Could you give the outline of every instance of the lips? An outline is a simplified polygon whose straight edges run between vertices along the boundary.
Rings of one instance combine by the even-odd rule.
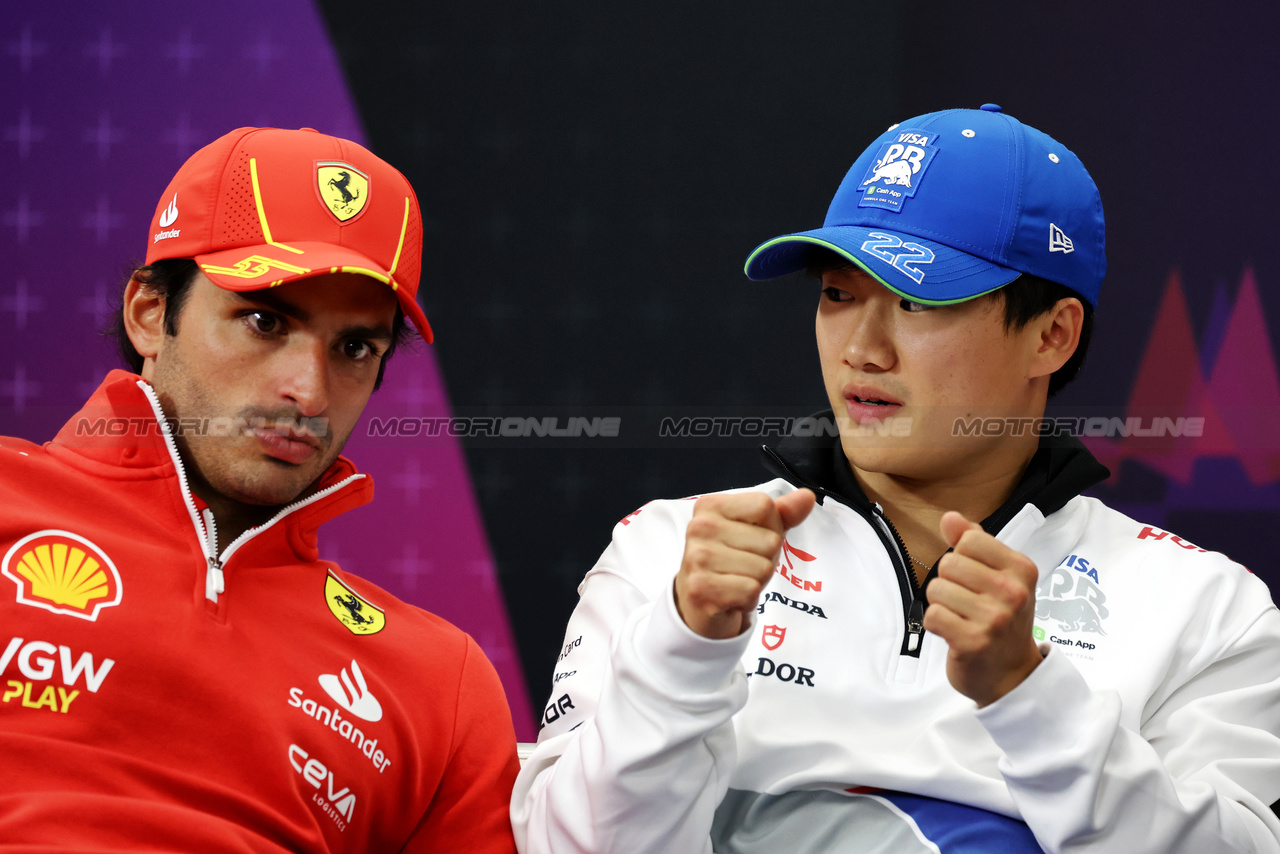
[[[317,453],[319,446],[318,439],[308,434],[284,433],[262,428],[255,428],[251,431],[267,455],[294,465],[304,463]]]
[[[882,390],[871,386],[856,384],[849,384],[841,391],[846,403],[846,409],[851,419],[860,424],[875,421],[879,421],[894,415],[902,409],[904,403]]]

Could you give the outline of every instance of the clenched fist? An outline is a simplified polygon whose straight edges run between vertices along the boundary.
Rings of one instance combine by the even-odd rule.
[[[684,622],[696,633],[707,638],[720,639],[735,637],[745,629],[762,590],[771,578],[786,531],[801,523],[811,512],[816,498],[811,490],[801,489],[776,499],[764,493],[717,494],[701,497],[695,504],[693,517],[688,526],[682,563],[674,583],[676,607]]]
[[[1002,543],[954,510],[941,517],[941,533],[954,550],[943,556],[938,566],[938,575],[928,586],[929,605],[924,618],[924,628],[942,637],[948,644],[947,677],[956,690],[984,706],[1000,698],[1022,682],[1043,659],[1032,636],[1038,567],[1027,557]]]

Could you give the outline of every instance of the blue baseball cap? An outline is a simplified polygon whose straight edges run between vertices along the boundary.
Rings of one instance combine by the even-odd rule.
[[[899,295],[923,304],[940,305],[965,301],[1000,288],[1025,272],[1067,286],[1095,308],[1106,266],[1103,211],[1098,189],[1077,156],[1052,138],[987,104],[978,110],[957,109],[925,114],[892,126],[861,154],[836,191],[822,228],[777,237],[757,247],[747,259],[744,270],[752,280],[769,279],[804,270],[815,245],[840,254]]]

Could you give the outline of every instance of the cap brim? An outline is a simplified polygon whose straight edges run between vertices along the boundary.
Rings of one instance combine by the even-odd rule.
[[[1019,277],[1019,271],[1003,267],[937,242],[880,227],[848,226],[830,226],[775,238],[757,247],[749,256],[744,267],[745,275],[754,280],[768,280],[808,268],[814,247],[826,248],[845,258],[897,294],[920,304],[943,305],[966,301],[998,289]]]
[[[433,334],[425,315],[413,296],[396,280],[395,276],[362,254],[346,247],[316,242],[290,242],[287,247],[280,243],[245,246],[199,255],[194,259],[204,274],[218,286],[228,290],[242,292],[277,286],[289,282],[325,274],[344,272],[367,276],[388,285],[395,293],[401,308],[427,343],[433,342]]]

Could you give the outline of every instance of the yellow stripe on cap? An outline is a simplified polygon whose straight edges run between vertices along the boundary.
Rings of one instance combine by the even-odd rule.
[[[343,272],[357,274],[371,277],[389,286],[394,290],[398,290],[398,285],[394,280],[379,272],[365,268],[350,266],[342,266],[344,267],[334,268],[334,272]]]
[[[259,217],[260,225],[266,242],[270,245],[278,247],[297,254],[306,254],[302,250],[274,241],[269,227],[261,194],[256,166],[256,158],[250,158],[251,181],[255,200],[256,209]]]
[[[405,207],[401,233],[396,251],[389,272],[394,274],[397,268],[399,258],[403,249],[410,213],[410,201],[409,197],[405,197]]]

